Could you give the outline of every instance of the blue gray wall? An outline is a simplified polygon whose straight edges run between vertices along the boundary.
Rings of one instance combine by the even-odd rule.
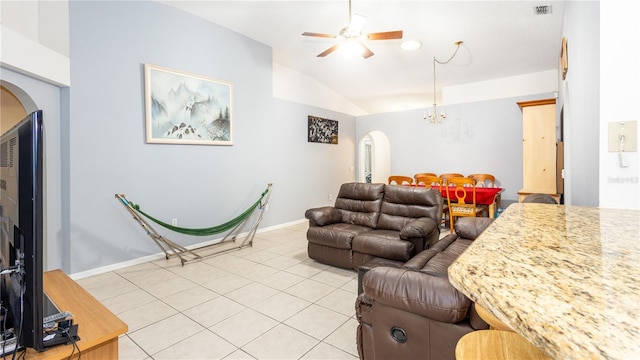
[[[160,252],[113,195],[123,193],[154,216],[167,221],[176,217],[180,226],[199,227],[218,225],[234,217],[254,202],[270,182],[274,183],[269,212],[264,215],[263,227],[301,220],[307,207],[328,204],[327,194],[336,192],[340,184],[355,179],[349,168],[353,165],[355,121],[352,116],[273,99],[272,94],[272,55],[269,47],[223,28],[156,2],[75,2],[70,2],[70,45],[71,71],[69,141],[69,235],[71,264],[65,271],[76,273],[138,258]],[[146,144],[144,136],[144,85],[143,66],[145,62],[182,71],[232,82],[234,95],[235,144],[231,146],[210,146]],[[338,145],[307,143],[307,114],[338,120],[340,137]],[[210,240],[206,238],[183,237],[162,231],[164,235],[184,245]]]

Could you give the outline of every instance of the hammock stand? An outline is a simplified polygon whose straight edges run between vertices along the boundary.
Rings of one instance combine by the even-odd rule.
[[[172,256],[176,256],[180,259],[182,267],[187,261],[198,260],[206,257],[223,253],[242,248],[248,246],[252,246],[253,239],[266,209],[269,199],[271,193],[272,183],[269,183],[266,190],[262,194],[259,200],[255,202],[252,206],[240,215],[224,224],[215,227],[203,229],[193,229],[179,228],[160,221],[143,212],[139,206],[129,201],[124,194],[116,194],[114,195],[133,217],[148,235],[164,253],[167,260]],[[189,249],[159,234],[144,217],[160,225],[175,231],[191,235],[202,236],[207,235],[211,235],[228,230],[229,226],[233,226],[232,230],[224,236],[222,240],[218,242]],[[246,235],[241,243],[233,247],[222,249],[202,255],[196,253],[196,251],[209,249],[230,242],[236,242],[236,240],[257,208],[260,212],[257,220]]]

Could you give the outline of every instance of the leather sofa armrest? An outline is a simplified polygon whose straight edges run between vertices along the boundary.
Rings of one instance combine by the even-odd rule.
[[[400,238],[404,240],[411,238],[427,238],[433,231],[437,226],[436,222],[432,219],[424,217],[426,218],[420,218],[413,220],[408,223],[401,229],[400,234]]]
[[[364,294],[377,302],[405,311],[417,314],[438,321],[448,323],[455,323],[467,318],[471,301],[451,285],[446,277],[438,277],[407,269],[402,269],[387,267],[377,267],[364,274],[363,283]]]
[[[333,207],[327,206],[328,207],[323,207],[308,209],[305,213],[305,217],[310,220],[312,226],[323,226],[341,222],[342,218],[341,212],[337,209]]]
[[[429,250],[424,250],[419,253],[405,263],[402,267],[405,268],[416,271],[420,271],[430,259],[439,252],[432,249],[427,249]]]

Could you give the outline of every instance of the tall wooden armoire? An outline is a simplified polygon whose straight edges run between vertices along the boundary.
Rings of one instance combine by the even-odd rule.
[[[556,125],[556,99],[543,99],[516,103],[522,109],[523,133],[523,187],[518,193],[520,202],[528,195],[534,193],[542,193],[552,195],[559,203],[560,195],[557,191],[557,174],[556,170],[557,160]]]

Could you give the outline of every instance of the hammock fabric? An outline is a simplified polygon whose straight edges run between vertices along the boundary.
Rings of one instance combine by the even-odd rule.
[[[176,232],[188,235],[199,236],[208,236],[218,234],[234,228],[248,218],[261,203],[266,194],[268,193],[269,189],[267,188],[261,195],[261,197],[245,211],[233,219],[220,225],[206,228],[186,228],[174,226],[157,219],[153,217],[141,210],[139,205],[129,202],[130,205],[137,211],[152,221],[159,225]]]

